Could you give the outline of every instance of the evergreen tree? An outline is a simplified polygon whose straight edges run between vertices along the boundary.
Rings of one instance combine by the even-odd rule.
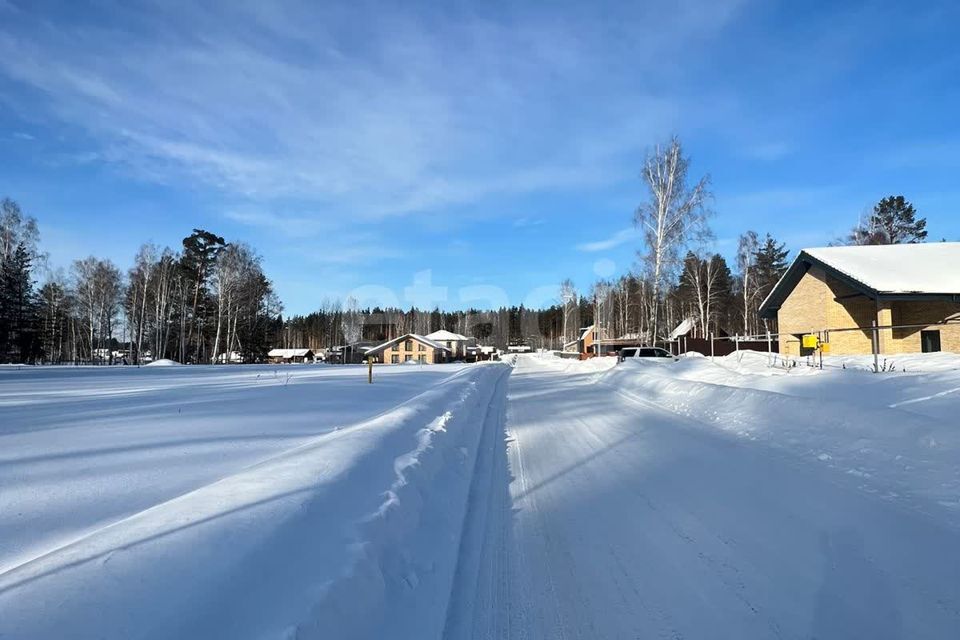
[[[754,275],[758,294],[758,299],[762,301],[770,292],[789,267],[786,259],[789,252],[783,243],[777,243],[768,232],[763,242],[758,249],[755,255]]]
[[[19,363],[35,361],[41,356],[37,331],[37,307],[31,273],[32,259],[29,251],[24,243],[20,243],[9,258],[0,265],[0,325],[0,358],[6,361]]]
[[[183,251],[180,264],[184,276],[190,284],[192,299],[190,320],[186,336],[182,336],[181,357],[184,361],[190,356],[187,352],[193,344],[196,335],[196,350],[193,355],[194,362],[205,358],[204,349],[204,321],[211,303],[206,285],[218,255],[228,245],[223,238],[203,229],[194,229],[192,234],[183,239]]]
[[[917,243],[925,241],[927,235],[925,218],[918,218],[915,208],[902,195],[896,196],[891,195],[879,201],[875,206],[867,222],[854,228],[848,239],[849,244],[866,245]]]
[[[710,271],[713,275],[713,295],[715,296],[713,316],[714,329],[717,334],[720,330],[733,331],[732,327],[736,327],[736,297],[734,291],[734,277],[724,257],[719,254],[714,254],[711,259]]]

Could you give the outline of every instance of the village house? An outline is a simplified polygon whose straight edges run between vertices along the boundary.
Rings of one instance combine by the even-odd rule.
[[[369,351],[378,345],[378,343],[366,340],[364,340],[344,345],[339,345],[327,350],[324,356],[325,361],[331,364],[361,364],[365,362]]]
[[[231,351],[222,353],[217,356],[216,361],[219,364],[243,364],[243,355],[237,351]]]
[[[467,355],[467,348],[476,345],[476,340],[463,335],[444,330],[438,330],[426,335],[426,338],[444,346],[450,351],[450,359],[457,360],[465,359]]]
[[[409,333],[393,339],[373,348],[366,352],[366,357],[372,358],[374,362],[393,364],[416,362],[423,364],[430,364],[446,362],[451,359],[452,351],[444,345],[420,335]]]
[[[314,361],[314,355],[312,350],[304,348],[276,348],[268,351],[268,362],[272,364],[306,363]]]
[[[814,350],[802,346],[803,335],[816,335],[832,354],[845,355],[878,353],[890,354],[947,350],[960,353],[960,243],[915,244],[829,247],[802,250],[760,307],[761,318],[777,319],[781,354],[806,355]]]
[[[486,361],[499,359],[499,351],[495,346],[477,345],[471,345],[466,347],[466,362],[473,362]]]
[[[563,352],[578,353],[582,360],[597,354],[599,346],[599,355],[617,355],[621,349],[627,347],[637,347],[644,346],[641,337],[637,334],[624,335],[616,338],[602,337],[598,339],[595,324],[581,329],[577,339],[564,344]]]

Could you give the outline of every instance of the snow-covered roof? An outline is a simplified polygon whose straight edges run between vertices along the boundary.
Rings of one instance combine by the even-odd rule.
[[[875,297],[918,296],[960,296],[960,242],[941,243],[852,246],[809,248],[800,252],[784,275],[760,306],[760,316],[772,318],[800,280],[810,264],[817,264],[843,278],[854,288]]]
[[[465,341],[469,339],[466,336],[445,330],[438,330],[424,336],[428,339],[436,341]]]
[[[823,263],[879,293],[888,294],[960,294],[960,242],[946,243],[934,243],[830,247],[805,249],[804,253]]]
[[[276,348],[268,351],[268,357],[279,357],[283,358],[298,357],[304,357],[312,353],[311,349],[301,348],[290,348],[284,349],[280,348]]]
[[[673,330],[669,336],[669,340],[672,341],[678,339],[678,338],[687,334],[695,327],[695,322],[693,318],[686,318]]]
[[[372,353],[380,351],[392,345],[407,339],[411,339],[436,349],[440,349],[446,351],[451,351],[447,347],[427,337],[412,333],[408,333],[383,343],[377,346],[371,348],[365,353]]]
[[[585,340],[588,335],[593,331],[595,325],[590,325],[590,326],[583,328],[580,337],[577,339],[580,341]]]

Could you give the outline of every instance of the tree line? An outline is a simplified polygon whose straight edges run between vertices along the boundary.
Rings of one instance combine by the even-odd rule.
[[[180,250],[142,244],[127,273],[108,260],[92,256],[74,261],[68,272],[50,271],[38,287],[37,276],[47,258],[40,250],[40,232],[35,218],[24,214],[16,202],[6,197],[0,204],[0,361],[19,363],[112,363],[119,360],[137,364],[149,359],[169,358],[186,363],[214,363],[219,354],[232,352],[239,361],[260,361],[267,348],[275,339],[281,306],[263,269],[259,255],[245,243],[229,243],[212,232],[197,228],[183,239]]]
[[[143,244],[126,273],[108,260],[91,257],[75,261],[68,271],[47,272],[38,288],[36,277],[45,264],[38,224],[8,197],[0,202],[0,362],[112,362],[119,358],[131,363],[160,358],[207,364],[227,353],[227,361],[261,362],[270,347],[304,347],[320,350],[361,341],[377,342],[408,333],[425,334],[443,328],[501,348],[520,343],[557,349],[574,341],[583,327],[597,323],[604,337],[628,337],[644,343],[663,343],[674,326],[691,319],[694,338],[723,333],[757,336],[776,331],[775,321],[761,320],[757,309],[787,269],[788,248],[771,234],[748,231],[739,236],[734,265],[713,248],[715,240],[709,228],[710,178],[689,179],[689,162],[677,137],[649,152],[640,175],[649,195],[633,216],[644,240],[634,269],[618,278],[597,280],[583,294],[569,278],[559,284],[557,302],[540,310],[521,306],[453,311],[387,308],[359,308],[355,300],[324,300],[314,313],[283,318],[280,302],[255,250],[244,243],[230,243],[208,230],[194,229],[176,250]],[[887,244],[926,241],[926,221],[902,195],[881,199],[846,236],[833,244]]]

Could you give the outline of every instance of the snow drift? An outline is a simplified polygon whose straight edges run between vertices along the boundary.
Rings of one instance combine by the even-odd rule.
[[[717,429],[795,454],[812,458],[852,479],[862,488],[921,510],[947,510],[949,518],[960,525],[960,477],[955,466],[960,449],[960,432],[955,423],[890,405],[911,386],[911,377],[900,374],[872,374],[861,371],[822,371],[804,367],[792,371],[760,366],[760,358],[745,362],[729,357],[713,362],[701,357],[666,363],[641,359],[629,360],[606,373],[598,380],[631,399],[688,417],[694,425]]]

